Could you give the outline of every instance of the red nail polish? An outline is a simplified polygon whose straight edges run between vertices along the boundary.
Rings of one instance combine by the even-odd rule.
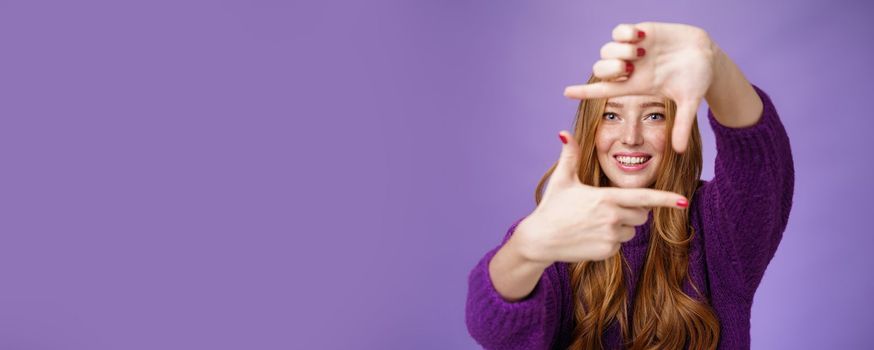
[[[644,48],[637,48],[637,56],[640,57],[645,55],[645,51],[646,52]]]
[[[627,73],[631,73],[633,71],[634,67],[630,62],[627,62],[626,65],[626,71]]]
[[[679,199],[676,204],[680,207],[684,208],[688,207],[688,203],[686,199]]]
[[[566,144],[567,142],[567,141],[564,135],[560,134],[559,133],[559,137],[563,144]]]
[[[645,37],[645,33],[642,31],[638,31],[637,36],[639,37],[637,38],[643,39]]]

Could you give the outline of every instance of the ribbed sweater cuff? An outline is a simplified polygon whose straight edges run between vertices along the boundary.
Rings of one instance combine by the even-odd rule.
[[[470,330],[478,340],[485,340],[487,346],[497,346],[501,348],[521,348],[527,345],[519,343],[530,343],[526,346],[537,347],[544,346],[549,344],[540,344],[553,334],[547,334],[547,330],[554,330],[557,326],[555,322],[555,317],[546,317],[547,311],[550,307],[554,308],[557,302],[553,277],[555,266],[551,265],[543,274],[532,292],[524,299],[513,302],[509,302],[503,299],[494,287],[489,274],[488,264],[501,247],[497,247],[487,253],[471,273],[469,282],[471,287],[468,309],[469,324],[472,326]]]

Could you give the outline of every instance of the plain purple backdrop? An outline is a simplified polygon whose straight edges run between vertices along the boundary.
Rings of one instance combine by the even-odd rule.
[[[705,28],[753,82],[770,94],[790,135],[796,167],[796,198],[784,239],[756,295],[752,317],[752,346],[757,349],[863,348],[874,326],[872,205],[871,144],[874,128],[871,6],[868,2],[813,1],[764,3],[759,1],[588,2],[578,1],[362,1],[305,3],[274,1],[6,1],[0,1],[0,312],[0,349],[477,349],[463,322],[468,272],[484,253],[499,243],[510,223],[534,209],[534,186],[561,151],[557,131],[570,128],[577,103],[561,96],[565,85],[583,83],[615,24],[649,20],[687,23]],[[702,107],[698,115],[705,143],[705,180],[712,176],[714,144]]]

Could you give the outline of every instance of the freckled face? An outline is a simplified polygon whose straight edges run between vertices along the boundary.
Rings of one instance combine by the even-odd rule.
[[[603,171],[609,180],[611,186],[625,188],[647,188],[654,184],[659,166],[663,158],[666,135],[666,112],[663,98],[650,95],[628,95],[608,99],[606,108],[596,132],[595,145],[599,162]]]

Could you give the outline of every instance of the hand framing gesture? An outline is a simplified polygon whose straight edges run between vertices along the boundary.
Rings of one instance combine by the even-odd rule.
[[[650,208],[658,206],[677,208],[686,208],[688,204],[687,198],[675,193],[651,189],[633,188],[594,187],[583,184],[577,175],[581,154],[580,147],[565,130],[559,133],[564,143],[556,168],[551,176],[541,201],[533,213],[520,222],[516,233],[513,237],[530,260],[546,265],[556,261],[575,262],[586,260],[603,260],[612,256],[619,250],[620,244],[634,238],[635,226],[646,224]]]
[[[672,132],[672,145],[679,154],[685,151],[697,110],[713,80],[716,53],[719,49],[704,30],[696,27],[682,24],[644,22],[636,24],[620,24],[612,31],[613,40],[601,48],[601,59],[593,65],[594,76],[608,81],[584,85],[569,86],[565,90],[565,96],[576,99],[603,98],[626,95],[661,95],[671,99],[677,104],[677,113]]]

